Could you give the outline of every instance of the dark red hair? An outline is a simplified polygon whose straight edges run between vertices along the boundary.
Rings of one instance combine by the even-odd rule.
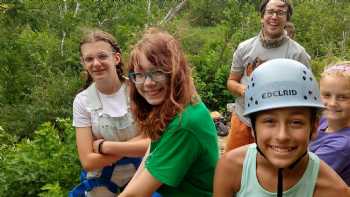
[[[156,139],[161,136],[171,119],[181,112],[185,106],[191,103],[196,102],[197,96],[193,81],[191,74],[191,69],[183,53],[179,43],[175,38],[165,31],[161,31],[155,28],[150,28],[145,33],[142,38],[134,47],[130,54],[129,67],[129,72],[133,72],[136,65],[139,66],[141,55],[143,55],[156,67],[170,73],[170,79],[167,85],[169,86],[166,98],[162,104],[154,106],[148,103],[138,92],[134,83],[132,83],[130,87],[131,101],[131,108],[138,126],[143,133],[152,139]]]

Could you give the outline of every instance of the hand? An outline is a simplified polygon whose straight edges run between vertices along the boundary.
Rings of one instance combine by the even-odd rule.
[[[95,153],[99,153],[98,150],[99,146],[100,142],[101,144],[103,140],[104,142],[104,139],[98,139],[94,141],[93,144],[93,152]]]
[[[240,94],[243,98],[244,97],[246,89],[246,86],[242,84],[240,86]]]

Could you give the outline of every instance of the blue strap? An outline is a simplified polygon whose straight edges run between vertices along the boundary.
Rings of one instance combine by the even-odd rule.
[[[69,197],[85,197],[85,192],[91,191],[94,187],[104,186],[108,188],[107,189],[113,193],[117,193],[121,189],[115,183],[110,180],[113,173],[114,168],[116,165],[120,165],[133,164],[135,167],[137,169],[141,162],[142,158],[134,158],[124,157],[124,158],[118,161],[111,166],[107,166],[103,168],[102,172],[100,177],[96,178],[91,178],[87,179],[86,177],[87,173],[83,169],[80,175],[80,179],[81,183],[74,188],[73,189],[73,190],[69,192]]]
[[[95,187],[103,186],[107,187],[107,189],[113,193],[117,193],[119,191],[119,187],[111,181],[109,180],[105,180],[97,178],[95,179],[88,179],[84,181],[77,186],[71,191],[69,193],[69,197],[85,197],[85,192],[89,192],[90,191]]]
[[[152,195],[152,197],[162,197],[160,193],[156,192],[155,191]]]
[[[82,182],[86,179],[87,173],[85,170],[81,170],[80,177],[80,182]]]
[[[136,167],[134,168],[138,168],[138,167],[140,164],[142,160],[142,158],[138,158],[124,157],[123,159],[119,160],[118,160],[116,164],[119,165],[123,165],[131,163]]]

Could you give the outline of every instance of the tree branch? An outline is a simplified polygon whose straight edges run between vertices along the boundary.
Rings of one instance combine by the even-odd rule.
[[[63,0],[64,4],[64,13],[68,12],[67,11],[67,4],[66,0]]]
[[[66,33],[64,30],[62,33],[62,38],[60,47],[61,55],[62,56],[64,56],[64,43],[66,35]]]
[[[187,1],[188,0],[184,0],[181,2],[176,6],[170,9],[165,17],[160,21],[159,25],[161,25],[161,24],[169,22],[172,18],[176,16],[176,15],[179,11],[184,6]]]
[[[151,15],[151,0],[148,0],[147,13],[147,17],[148,21],[147,22],[146,27],[148,27],[150,21]]]
[[[80,4],[78,0],[76,2],[76,6],[75,11],[73,17],[76,17],[78,13],[80,6]]]

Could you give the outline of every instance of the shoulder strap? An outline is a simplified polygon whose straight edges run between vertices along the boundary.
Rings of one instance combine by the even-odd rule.
[[[242,170],[241,179],[241,183],[240,188],[236,195],[237,196],[243,196],[247,195],[247,192],[257,192],[253,190],[256,188],[257,177],[256,179],[256,157],[257,155],[256,144],[252,144],[248,146],[243,163]],[[253,191],[248,191],[251,190]]]
[[[130,102],[131,104],[129,93],[129,89],[127,83],[128,82],[125,82],[121,85],[124,86],[124,92],[126,97],[127,103],[128,111],[130,111]]]
[[[320,161],[319,157],[317,157],[314,153],[310,152],[309,151],[309,155],[310,171],[308,172],[304,172],[309,174],[307,174],[308,179],[307,179],[309,184],[308,189],[309,187],[308,193],[309,191],[309,196],[312,196],[314,192],[314,188],[315,188],[318,176],[319,175]]]
[[[100,99],[98,95],[97,89],[96,88],[95,83],[92,83],[87,89],[87,93],[88,101],[87,106],[89,110],[93,110],[102,109],[102,104]]]

